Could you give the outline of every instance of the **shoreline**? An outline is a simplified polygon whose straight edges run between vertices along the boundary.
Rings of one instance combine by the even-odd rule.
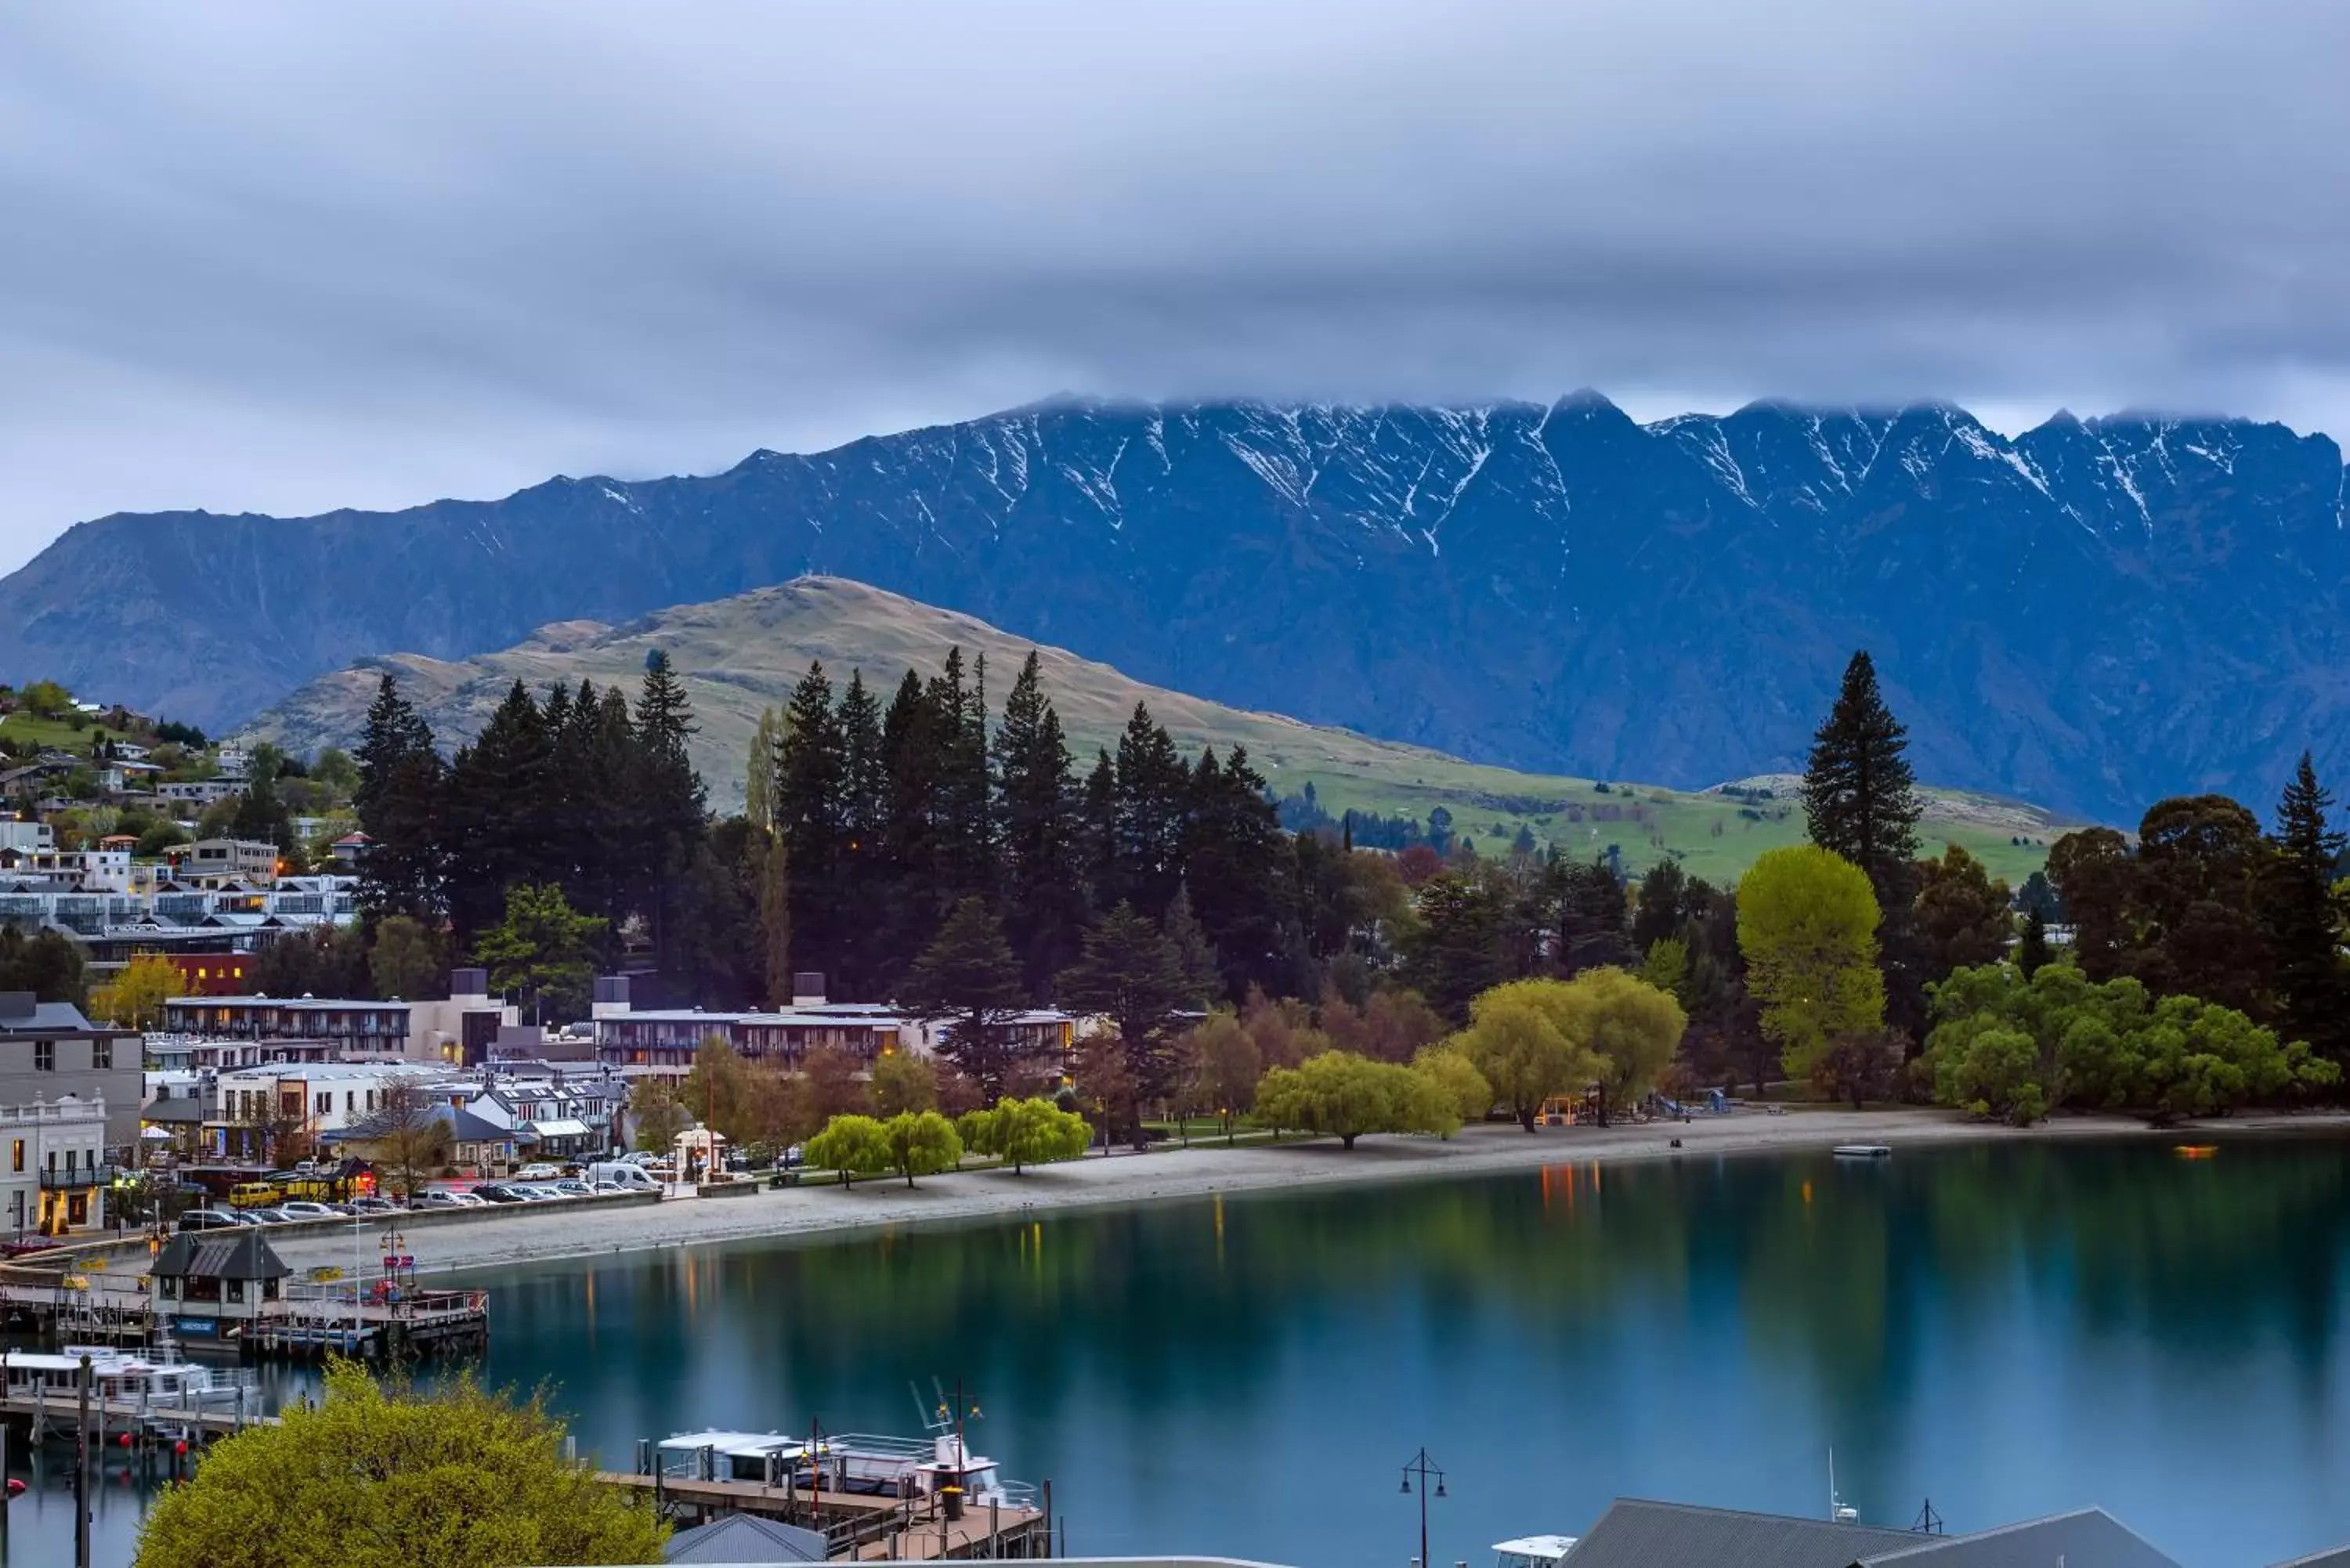
[[[820,1241],[884,1230],[1273,1189],[1461,1179],[1564,1165],[1632,1163],[1676,1158],[1821,1151],[1841,1143],[1883,1143],[1896,1149],[1970,1143],[2183,1138],[2228,1135],[2350,1135],[2350,1112],[2262,1115],[2157,1128],[2129,1118],[2087,1116],[2017,1129],[1925,1108],[1850,1110],[1815,1106],[1774,1117],[1750,1110],[1690,1121],[1539,1129],[1531,1136],[1513,1124],[1473,1127],[1449,1140],[1381,1135],[1347,1152],[1333,1138],[1227,1147],[1210,1142],[1033,1167],[1023,1176],[994,1168],[926,1176],[911,1189],[892,1179],[758,1190],[748,1197],[665,1199],[660,1204],[608,1210],[567,1207],[431,1230],[411,1243],[421,1275],[435,1276],[767,1241]],[[276,1251],[296,1272],[348,1263],[351,1244],[339,1227],[333,1236],[273,1239]]]

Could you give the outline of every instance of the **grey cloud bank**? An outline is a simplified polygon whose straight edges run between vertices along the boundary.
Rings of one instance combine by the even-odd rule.
[[[1099,394],[1540,399],[1590,383],[1647,416],[1773,395],[1829,401],[1947,396],[2000,423],[2130,405],[2230,411],[2350,431],[2350,7],[2272,1],[1918,7],[1843,0],[1776,7],[1665,0],[1120,4],[1036,0],[1027,5],[78,5],[0,11],[0,566],[14,566],[78,517],[175,505],[296,512],[504,492],[557,471],[635,474],[720,468],[757,445],[804,449],[1073,389]]]

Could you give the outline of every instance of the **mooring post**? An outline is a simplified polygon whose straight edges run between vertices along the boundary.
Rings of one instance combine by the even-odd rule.
[[[1055,1556],[1053,1523],[1054,1517],[1052,1484],[1048,1477],[1042,1483],[1042,1507],[1045,1550],[1044,1555],[1048,1558]]]
[[[88,1420],[89,1388],[92,1372],[91,1358],[86,1354],[80,1358],[78,1382],[78,1407],[77,1420],[78,1452],[76,1476],[76,1568],[90,1568],[90,1466]]]

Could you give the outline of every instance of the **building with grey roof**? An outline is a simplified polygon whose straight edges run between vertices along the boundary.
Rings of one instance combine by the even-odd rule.
[[[1970,1533],[1945,1535],[1642,1500],[1618,1499],[1568,1553],[1573,1568],[2044,1568],[2060,1562],[2067,1568],[2178,1568],[2178,1564],[2099,1509],[2092,1508]]]

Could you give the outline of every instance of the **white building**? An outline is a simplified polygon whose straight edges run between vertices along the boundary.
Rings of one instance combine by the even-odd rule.
[[[43,851],[53,849],[55,845],[54,831],[47,822],[0,821],[0,850]]]
[[[108,1116],[102,1097],[84,1102],[69,1096],[56,1100],[0,1106],[0,1223],[12,1237],[32,1232],[53,1235],[98,1231],[107,1223],[104,1200],[114,1172],[105,1162]]]

